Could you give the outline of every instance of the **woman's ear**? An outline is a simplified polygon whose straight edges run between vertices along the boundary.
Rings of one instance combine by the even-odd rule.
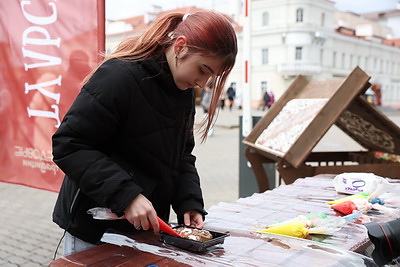
[[[187,51],[188,50],[186,45],[187,41],[186,37],[184,36],[178,36],[175,42],[174,47],[174,51],[175,55],[179,56],[183,56]]]

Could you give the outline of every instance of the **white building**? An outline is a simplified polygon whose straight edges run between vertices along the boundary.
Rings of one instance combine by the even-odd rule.
[[[278,98],[298,74],[306,76],[311,80],[320,80],[333,79],[337,77],[345,77],[357,66],[361,67],[371,77],[371,82],[381,85],[384,104],[400,103],[400,48],[382,43],[382,41],[391,36],[391,29],[355,14],[339,12],[334,9],[334,2],[326,0],[293,0],[289,1],[273,0],[252,1],[251,26],[251,92],[254,106],[260,98],[263,90],[272,90]],[[239,87],[242,82],[242,58],[239,54],[237,67],[229,79],[238,81]],[[241,32],[238,36],[241,40]]]
[[[371,78],[370,82],[381,85],[383,97],[383,105],[400,104],[400,42],[393,38],[399,38],[398,27],[394,30],[390,28],[400,20],[400,12],[395,10],[380,13],[377,18],[370,14],[363,17],[356,14],[340,12],[334,9],[334,2],[327,0],[252,0],[251,5],[251,71],[250,82],[252,106],[256,107],[264,90],[273,91],[278,98],[288,87],[297,75],[301,74],[312,80],[325,80],[345,77],[357,66],[361,67]],[[235,82],[239,94],[244,81],[242,44],[243,32],[238,30],[239,52],[236,65],[227,83]],[[240,22],[241,14],[228,14]],[[235,5],[228,1],[238,11],[241,1],[237,0]],[[115,34],[107,36],[107,40],[112,37],[115,39]],[[384,14],[390,14],[386,18]]]

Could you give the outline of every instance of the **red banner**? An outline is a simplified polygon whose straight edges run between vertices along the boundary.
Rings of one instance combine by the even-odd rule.
[[[64,175],[60,169],[53,163],[52,158],[51,136],[57,130],[64,115],[80,90],[83,78],[96,66],[100,59],[98,51],[104,51],[105,36],[104,29],[105,20],[104,15],[104,0],[9,0],[0,2],[0,181],[23,185],[58,192]]]

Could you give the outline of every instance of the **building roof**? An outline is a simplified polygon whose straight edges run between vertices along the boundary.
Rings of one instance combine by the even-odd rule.
[[[400,9],[390,9],[392,10],[379,11],[375,12],[363,13],[362,16],[363,17],[368,19],[375,20],[383,18],[392,17],[400,17]]]
[[[128,30],[121,28],[121,31],[116,31],[110,32],[106,34],[108,36],[119,35],[123,32],[126,35],[137,35],[141,33],[147,29],[157,18],[165,15],[169,13],[195,13],[199,11],[204,11],[207,9],[200,8],[193,6],[183,7],[164,11],[156,12],[148,12],[143,15],[141,15],[129,18],[122,19],[111,22],[112,23],[118,23],[122,22],[126,24],[131,26],[131,30]],[[231,23],[233,27],[236,32],[242,32],[242,27],[238,23],[229,16],[225,14],[223,14]]]
[[[389,14],[393,14],[396,13],[400,18],[400,10],[395,9],[383,12],[375,12],[367,13],[360,15],[355,13],[338,11],[335,12],[335,18],[337,25],[335,30],[339,33],[348,36],[352,36],[361,39],[369,40],[382,43],[383,44],[398,47],[400,47],[400,39],[394,39],[389,37],[392,30],[388,27],[379,23],[378,19],[383,18]]]

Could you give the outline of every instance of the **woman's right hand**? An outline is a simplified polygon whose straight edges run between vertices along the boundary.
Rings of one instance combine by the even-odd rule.
[[[159,224],[157,220],[157,215],[155,210],[151,202],[143,195],[139,194],[136,198],[132,200],[132,201],[124,211],[125,216],[128,221],[138,230],[140,229],[147,230],[152,227],[155,234],[159,233]]]

